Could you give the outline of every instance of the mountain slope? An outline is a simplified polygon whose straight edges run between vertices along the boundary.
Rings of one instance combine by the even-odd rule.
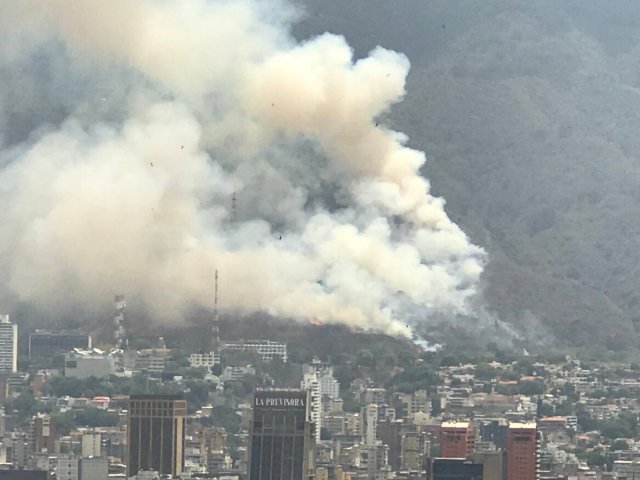
[[[414,67],[408,81],[406,101],[396,107],[387,122],[410,135],[410,144],[427,152],[429,160],[424,172],[432,180],[433,191],[447,200],[447,211],[477,243],[488,249],[490,260],[485,273],[485,298],[488,308],[506,320],[523,327],[535,317],[562,342],[612,349],[635,347],[637,340],[640,270],[640,223],[640,184],[637,131],[640,126],[640,70],[635,53],[640,51],[638,34],[633,27],[633,19],[640,20],[640,8],[631,3],[619,3],[614,11],[609,2],[526,2],[396,2],[377,0],[364,2],[314,2],[315,15],[300,23],[295,33],[300,37],[324,30],[345,33],[360,54],[378,43],[407,53]]]

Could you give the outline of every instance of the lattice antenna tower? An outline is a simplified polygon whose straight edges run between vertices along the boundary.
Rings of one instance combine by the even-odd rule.
[[[214,309],[212,327],[212,347],[214,352],[219,353],[220,341],[220,327],[218,307],[218,271],[216,268],[214,276]]]
[[[232,194],[231,201],[231,223],[235,223],[237,219],[237,199],[235,190]]]
[[[114,338],[117,349],[121,350],[127,347],[127,343],[125,320],[126,301],[124,295],[115,295],[114,303],[115,305],[114,325],[115,327]]]

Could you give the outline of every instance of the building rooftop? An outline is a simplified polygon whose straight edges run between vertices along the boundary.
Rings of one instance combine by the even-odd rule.
[[[129,398],[131,400],[184,400],[184,397],[180,395],[152,395],[130,395]]]
[[[543,417],[539,420],[541,421],[546,422],[566,422],[567,418],[566,416],[549,416],[547,417]]]
[[[466,429],[470,426],[470,422],[451,421],[447,421],[442,423],[441,428],[453,428]]]
[[[531,422],[525,423],[524,423],[513,422],[509,424],[509,429],[528,429],[535,430],[536,428],[536,423]]]

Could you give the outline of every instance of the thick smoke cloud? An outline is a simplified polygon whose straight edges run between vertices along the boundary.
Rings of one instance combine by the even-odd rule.
[[[66,302],[101,305],[117,291],[141,299],[158,320],[176,320],[188,305],[210,305],[214,268],[221,272],[221,307],[245,311],[264,310],[276,315],[343,323],[395,333],[407,333],[403,311],[464,313],[475,293],[485,256],[446,215],[443,200],[430,195],[430,183],[419,174],[425,155],[405,146],[405,135],[386,129],[378,120],[403,97],[409,62],[404,56],[379,47],[358,61],[342,37],[326,34],[297,45],[286,32],[296,12],[285,4],[244,1],[167,0],[163,1],[33,0],[2,3],[0,17],[13,28],[2,28],[6,50],[0,57],[4,71],[44,54],[74,87],[66,97],[64,121],[52,122],[45,114],[17,144],[4,139],[0,175],[0,265],[6,274],[1,287],[19,299],[50,307]],[[16,107],[2,95],[0,125]]]

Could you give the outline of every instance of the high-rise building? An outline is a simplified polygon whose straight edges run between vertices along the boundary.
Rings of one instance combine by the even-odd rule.
[[[177,476],[181,474],[184,463],[185,421],[187,406],[185,400],[173,395],[132,395],[129,400],[128,421],[128,476],[136,475],[140,471],[156,471],[161,474]]]
[[[377,444],[364,446],[360,448],[359,462],[361,470],[366,470],[368,480],[373,480],[381,478],[390,478],[391,468],[388,462],[388,446],[378,442]]]
[[[315,373],[319,383],[320,389],[320,397],[329,397],[333,399],[339,399],[340,395],[340,383],[334,378],[333,368],[330,364],[324,363],[316,358],[309,364],[303,364],[303,374],[311,373]]]
[[[387,416],[384,420],[378,423],[377,435],[381,442],[389,447],[388,460],[390,466],[392,470],[397,471],[401,469],[402,461],[402,430],[403,422],[400,420],[394,420]]]
[[[475,434],[473,426],[470,422],[443,422],[440,431],[440,457],[445,458],[466,458],[474,451],[475,445]]]
[[[250,431],[249,467],[248,480],[304,480],[313,478],[315,466],[314,455],[315,441],[315,427],[311,421],[310,400],[310,393],[304,390],[283,389],[257,390],[253,401],[254,408]]]
[[[483,480],[483,465],[479,464],[460,458],[435,458],[432,464],[432,480]]]
[[[40,357],[45,357],[50,358],[56,355],[67,353],[75,348],[88,349],[92,348],[92,341],[89,335],[80,333],[62,332],[55,333],[41,330],[37,330],[29,335],[29,358]]]
[[[29,459],[32,454],[32,440],[28,434],[23,432],[13,432],[10,437],[9,441],[11,454],[10,455],[10,462],[14,469],[21,470],[26,468]]]
[[[17,352],[18,330],[17,325],[10,322],[9,315],[0,315],[0,373],[13,373],[17,372]]]
[[[81,443],[82,449],[82,457],[100,457],[102,453],[102,434],[97,432],[91,432],[82,434],[82,439]]]
[[[322,408],[320,384],[318,380],[316,372],[312,372],[303,374],[303,379],[301,383],[301,388],[310,392],[310,410],[311,420],[315,425],[315,439],[317,443],[321,440],[321,430],[322,426],[321,419],[321,412]]]
[[[363,433],[365,446],[372,446],[376,444],[378,435],[377,431],[378,425],[378,404],[368,404],[366,407],[362,408],[361,413],[363,424]]]
[[[401,468],[406,471],[411,470],[417,471],[424,470],[427,466],[428,451],[429,443],[427,440],[425,433],[417,431],[408,431],[403,433],[401,445],[402,449],[402,461]]]
[[[537,431],[535,423],[511,423],[509,427],[507,441],[507,478],[510,480],[535,480],[537,475]]]
[[[507,480],[506,471],[506,451],[492,451],[490,452],[477,452],[472,454],[470,458],[474,463],[482,464],[483,468],[483,480]]]
[[[79,458],[73,455],[59,455],[58,458],[56,470],[56,479],[63,480],[79,480]]]
[[[51,416],[45,413],[38,413],[31,419],[30,423],[32,431],[34,452],[37,453],[51,453],[55,452],[55,439],[56,439],[54,422]]]
[[[497,449],[507,450],[506,449],[508,430],[508,422],[504,419],[499,419],[484,420],[480,425],[480,437],[483,442],[490,442],[494,444]]]

